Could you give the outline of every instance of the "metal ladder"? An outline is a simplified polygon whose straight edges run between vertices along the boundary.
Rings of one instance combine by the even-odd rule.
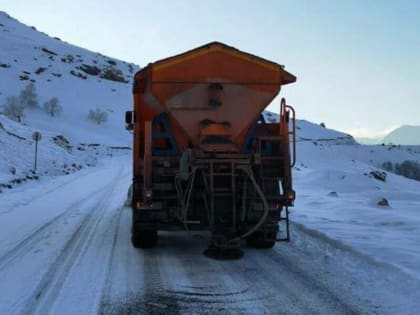
[[[236,217],[236,186],[235,182],[236,176],[235,168],[236,166],[235,161],[229,160],[219,160],[213,159],[209,160],[208,169],[208,173],[207,175],[209,180],[210,198],[210,223],[213,229],[214,228],[215,218],[215,200],[218,196],[223,198],[230,197],[231,199],[232,223],[232,229],[235,230],[237,218]],[[220,181],[225,184],[229,181],[229,185],[220,185]],[[224,179],[228,178],[226,181],[222,181],[216,179]],[[224,167],[225,171],[221,171]]]
[[[264,173],[264,161],[277,161],[281,164],[286,163],[287,159],[282,155],[270,155],[266,156],[262,155],[262,151],[263,147],[262,142],[271,146],[275,143],[278,142],[281,148],[282,136],[264,136],[258,138],[258,147],[260,155],[261,166],[261,170],[263,174],[262,179],[262,188],[265,195],[268,201],[274,202],[279,204],[284,205],[284,212],[281,208],[280,213],[279,225],[284,222],[286,232],[284,237],[277,238],[276,241],[282,241],[286,242],[290,241],[290,232],[289,211],[287,203],[284,196],[275,194],[271,191],[267,191],[267,187],[273,187],[280,184],[282,178],[279,173],[277,176],[266,176]],[[266,184],[270,183],[270,185]]]

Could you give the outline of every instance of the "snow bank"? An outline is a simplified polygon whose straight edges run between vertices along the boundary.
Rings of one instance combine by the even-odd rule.
[[[42,138],[38,145],[38,150],[37,169],[35,174],[34,170],[35,143],[32,139],[32,134],[36,129],[16,123],[1,115],[0,116],[0,191],[4,193],[15,186],[34,180],[38,180],[40,176],[46,176],[67,175],[75,172],[83,168],[97,165],[99,159],[110,156],[119,155],[128,155],[131,151],[129,147],[114,147],[96,144],[97,143],[73,143],[68,141],[64,136],[54,133],[46,131],[42,131]]]
[[[420,160],[420,150],[413,147],[346,145],[334,145],[314,142],[298,143],[298,162],[294,172],[294,184],[297,195],[295,207],[292,211],[292,220],[320,232],[378,260],[395,266],[420,280],[420,219],[420,182],[412,180],[387,172],[385,181],[378,180],[373,174],[386,161],[400,163],[405,160]],[[378,201],[383,198],[389,202],[389,206],[379,206]]]

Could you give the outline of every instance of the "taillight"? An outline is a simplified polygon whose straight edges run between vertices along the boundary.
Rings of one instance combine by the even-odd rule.
[[[288,192],[287,198],[290,202],[291,201],[295,200],[295,191],[292,190]]]
[[[144,195],[146,200],[148,200],[152,199],[152,191],[148,190],[146,192],[145,190],[145,195]]]

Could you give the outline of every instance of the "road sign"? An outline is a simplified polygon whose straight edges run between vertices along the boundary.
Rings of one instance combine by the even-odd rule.
[[[37,131],[33,133],[32,137],[34,141],[40,141],[42,137],[41,133]]]

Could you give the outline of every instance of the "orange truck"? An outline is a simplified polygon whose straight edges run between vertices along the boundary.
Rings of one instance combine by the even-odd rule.
[[[250,247],[271,248],[279,240],[289,241],[289,214],[288,207],[293,205],[295,193],[292,187],[291,169],[295,162],[295,110],[283,98],[280,103],[280,122],[269,122],[264,119],[263,111],[278,94],[282,85],[296,82],[296,77],[285,70],[284,66],[218,42],[213,42],[184,53],[151,63],[135,74],[133,87],[134,103],[133,110],[126,112],[126,128],[133,132],[132,243],[137,248],[149,248],[157,245],[159,230],[202,230],[211,232],[209,248],[204,253],[216,258],[227,253],[237,256],[243,255],[240,246],[244,239]]]

